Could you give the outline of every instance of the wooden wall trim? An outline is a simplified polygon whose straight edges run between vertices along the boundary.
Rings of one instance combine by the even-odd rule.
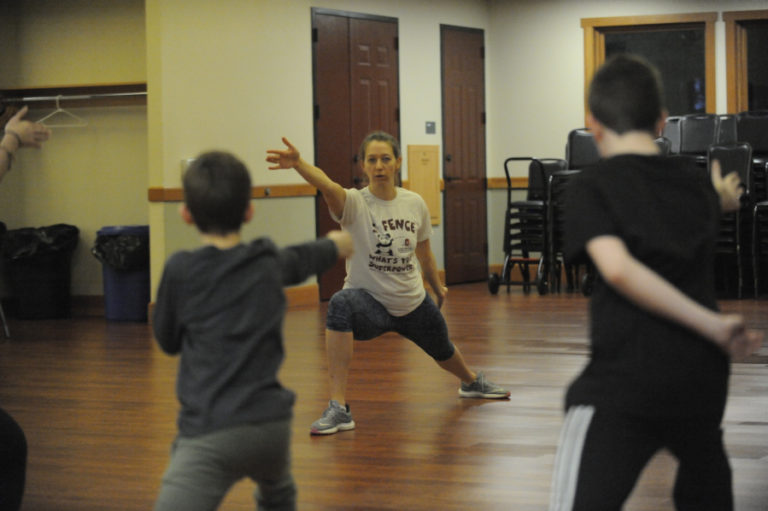
[[[628,16],[616,17],[592,18],[581,18],[581,25],[584,31],[584,67],[585,89],[585,119],[587,114],[586,99],[586,93],[594,73],[604,61],[605,57],[604,38],[604,31],[616,27],[635,27],[651,25],[663,25],[705,23],[705,73],[706,111],[712,113],[716,112],[715,34],[714,25],[718,18],[718,12],[702,12],[700,13],[686,13],[663,15]]]
[[[768,10],[750,10],[746,11],[731,11],[723,12],[722,15],[724,21],[737,21],[756,20],[760,20],[768,18]]]
[[[410,181],[406,179],[401,181],[401,187],[406,189],[410,189]],[[439,189],[441,192],[444,191],[445,184],[443,179],[441,178],[440,177],[439,184]]]
[[[299,197],[316,196],[317,190],[310,185],[302,184],[296,185],[277,185],[253,187],[252,194],[253,199],[276,198]],[[148,202],[183,202],[183,190],[179,188],[150,187],[147,192]],[[487,179],[487,189],[507,189],[506,177],[491,177]],[[528,185],[528,177],[512,177],[512,184],[513,188],[525,189]],[[440,190],[444,192],[444,182],[441,178],[440,185]],[[404,188],[408,188],[409,182],[405,179],[402,184]]]
[[[649,15],[610,17],[587,18],[581,18],[581,24],[582,28],[589,26],[590,27],[635,26],[642,25],[669,24],[680,23],[715,22],[718,16],[718,12],[703,12],[699,13],[687,13],[660,15]]]
[[[727,113],[737,113],[748,109],[747,48],[747,32],[739,22],[753,20],[763,20],[768,19],[768,10],[755,10],[753,11],[735,11],[723,12],[722,16],[725,24],[727,105]]]
[[[258,186],[252,188],[252,198],[257,199],[315,196],[318,192],[313,186],[306,184],[294,184],[289,185],[280,185]],[[149,202],[179,202],[183,201],[183,190],[180,188],[149,187],[148,192],[148,198]]]
[[[507,189],[507,182],[506,177],[492,177],[487,179],[487,189]],[[513,188],[527,189],[528,185],[528,177],[511,177],[511,184]]]

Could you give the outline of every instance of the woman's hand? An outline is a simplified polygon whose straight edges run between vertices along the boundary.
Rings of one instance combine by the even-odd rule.
[[[284,137],[282,137],[282,141],[287,147],[287,149],[283,150],[272,149],[267,151],[268,155],[266,161],[272,164],[269,168],[269,170],[289,169],[298,166],[301,159],[299,151]]]
[[[42,124],[22,119],[28,111],[28,107],[25,106],[9,119],[5,126],[5,131],[16,137],[21,147],[34,147],[39,148],[50,136],[51,132],[49,128]]]

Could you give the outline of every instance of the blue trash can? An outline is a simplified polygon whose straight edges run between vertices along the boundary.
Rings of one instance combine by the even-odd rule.
[[[99,230],[92,252],[102,263],[106,320],[123,321],[146,322],[150,293],[149,252],[149,226],[139,225],[137,226],[107,226]]]

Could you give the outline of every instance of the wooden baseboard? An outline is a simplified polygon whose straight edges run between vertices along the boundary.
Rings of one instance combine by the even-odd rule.
[[[77,295],[71,297],[71,309],[73,317],[105,317],[105,303],[103,295]]]
[[[310,284],[310,285],[291,287],[285,289],[285,293],[288,307],[311,305],[319,303],[319,288],[318,284]]]
[[[510,280],[513,281],[518,281],[522,280],[522,274],[520,273],[520,269],[518,265],[516,265],[511,269]],[[489,274],[495,273],[501,276],[503,268],[503,264],[493,264],[489,266]],[[530,269],[531,274],[531,278],[535,278],[538,268],[538,264],[531,264]]]
[[[318,284],[310,284],[310,285],[290,287],[284,289],[288,307],[311,305],[319,303],[319,289]],[[151,320],[153,316],[154,302],[151,302],[148,306],[148,316]],[[102,296],[102,301],[101,316],[104,316],[103,300]]]
[[[104,317],[105,313],[104,296],[72,296],[72,314],[76,317]],[[319,303],[319,285],[315,283],[307,285],[291,287],[284,289],[288,307],[293,307],[311,305]],[[151,318],[154,306],[154,301],[148,305],[148,317]],[[445,274],[444,270],[439,270],[439,275],[442,282],[445,282]],[[493,271],[501,272],[501,266],[498,264],[498,270],[493,270],[494,266],[491,267]]]

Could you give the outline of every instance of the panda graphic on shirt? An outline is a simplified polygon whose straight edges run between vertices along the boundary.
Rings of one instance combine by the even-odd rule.
[[[414,248],[413,238],[415,238],[417,227],[414,221],[399,219],[385,219],[378,223],[372,220],[372,232],[376,239],[375,250],[369,256],[369,269],[387,273],[399,273],[413,271],[414,267],[412,259]]]

